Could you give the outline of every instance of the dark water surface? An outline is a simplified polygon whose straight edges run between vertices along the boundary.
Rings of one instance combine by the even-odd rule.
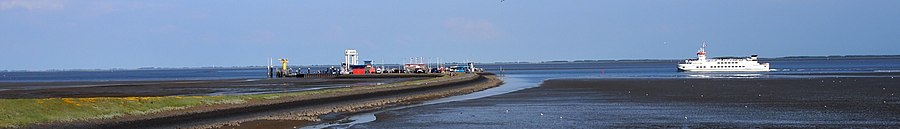
[[[886,59],[845,59],[823,60],[784,59],[768,61],[761,61],[772,63],[773,72],[751,73],[693,73],[677,72],[675,66],[679,61],[628,61],[584,63],[547,63],[525,64],[496,64],[476,65],[484,68],[488,71],[497,73],[564,77],[576,76],[632,78],[638,77],[645,78],[699,77],[753,77],[764,76],[791,77],[798,74],[833,73],[873,73],[900,72],[900,58],[890,58]],[[246,79],[265,78],[266,73],[265,68],[202,68],[186,69],[157,69],[135,70],[110,70],[76,71],[26,72],[0,72],[0,82],[69,82],[98,81],[149,81],[172,80],[204,80],[227,79]],[[310,71],[314,72],[327,69],[328,66],[312,66]],[[306,73],[306,67],[302,67],[300,71]],[[853,77],[862,75],[849,75]],[[387,66],[392,68],[397,66]]]
[[[642,128],[673,127],[677,128],[720,127],[750,128],[755,127],[872,127],[879,128],[900,126],[900,73],[900,59],[877,59],[873,60],[790,60],[768,61],[774,70],[770,72],[730,73],[710,73],[676,72],[675,62],[635,62],[487,65],[480,66],[497,73],[502,73],[505,84],[487,91],[430,101],[419,104],[359,114],[348,118],[349,123],[325,124],[315,125],[307,128],[607,128],[611,127]]]
[[[764,61],[770,63],[773,70],[768,72],[679,72],[674,68],[679,61],[634,61],[579,63],[507,64],[494,64],[476,65],[492,72],[500,74],[506,83],[498,87],[475,93],[427,101],[423,103],[356,114],[347,118],[344,123],[329,123],[313,125],[305,128],[562,128],[657,127],[735,127],[739,128],[758,127],[870,127],[879,128],[900,126],[900,63],[900,59],[781,59]],[[138,70],[48,72],[0,72],[0,82],[11,83],[21,82],[120,81],[236,79],[265,78],[265,69],[251,68],[224,68],[220,69]]]

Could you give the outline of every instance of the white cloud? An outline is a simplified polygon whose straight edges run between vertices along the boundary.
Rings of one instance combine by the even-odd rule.
[[[64,1],[60,0],[3,0],[1,1],[0,2],[0,10],[22,9],[29,10],[29,11],[38,10],[52,10],[61,9],[65,8]]]

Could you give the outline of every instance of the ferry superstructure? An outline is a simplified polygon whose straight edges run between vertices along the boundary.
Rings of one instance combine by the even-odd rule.
[[[696,54],[698,58],[694,59],[685,60],[685,62],[677,65],[678,71],[686,71],[709,72],[759,72],[770,71],[769,63],[759,63],[757,55],[752,55],[748,58],[730,59],[706,59],[706,53],[705,51],[706,45],[705,41]]]

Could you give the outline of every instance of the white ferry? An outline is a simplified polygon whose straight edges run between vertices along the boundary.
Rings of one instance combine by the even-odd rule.
[[[706,59],[706,54],[705,50],[706,44],[705,41],[700,48],[697,53],[698,59],[690,59],[682,63],[677,66],[679,71],[687,71],[710,72],[756,72],[769,71],[769,63],[759,63],[758,60],[757,55],[752,55],[748,58],[732,59]]]

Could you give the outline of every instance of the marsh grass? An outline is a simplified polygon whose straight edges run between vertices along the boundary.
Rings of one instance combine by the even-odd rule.
[[[312,90],[306,91],[264,94],[207,96],[175,96],[153,97],[103,97],[81,98],[51,98],[29,99],[0,99],[0,127],[10,127],[14,128],[38,123],[59,122],[74,122],[86,120],[109,119],[125,116],[143,115],[167,111],[185,109],[198,106],[217,105],[231,105],[244,104],[250,101],[255,101],[277,99],[284,97],[330,94],[335,93],[396,87],[425,84],[429,83],[463,78],[476,75],[461,75],[457,76],[448,76],[378,85]]]

